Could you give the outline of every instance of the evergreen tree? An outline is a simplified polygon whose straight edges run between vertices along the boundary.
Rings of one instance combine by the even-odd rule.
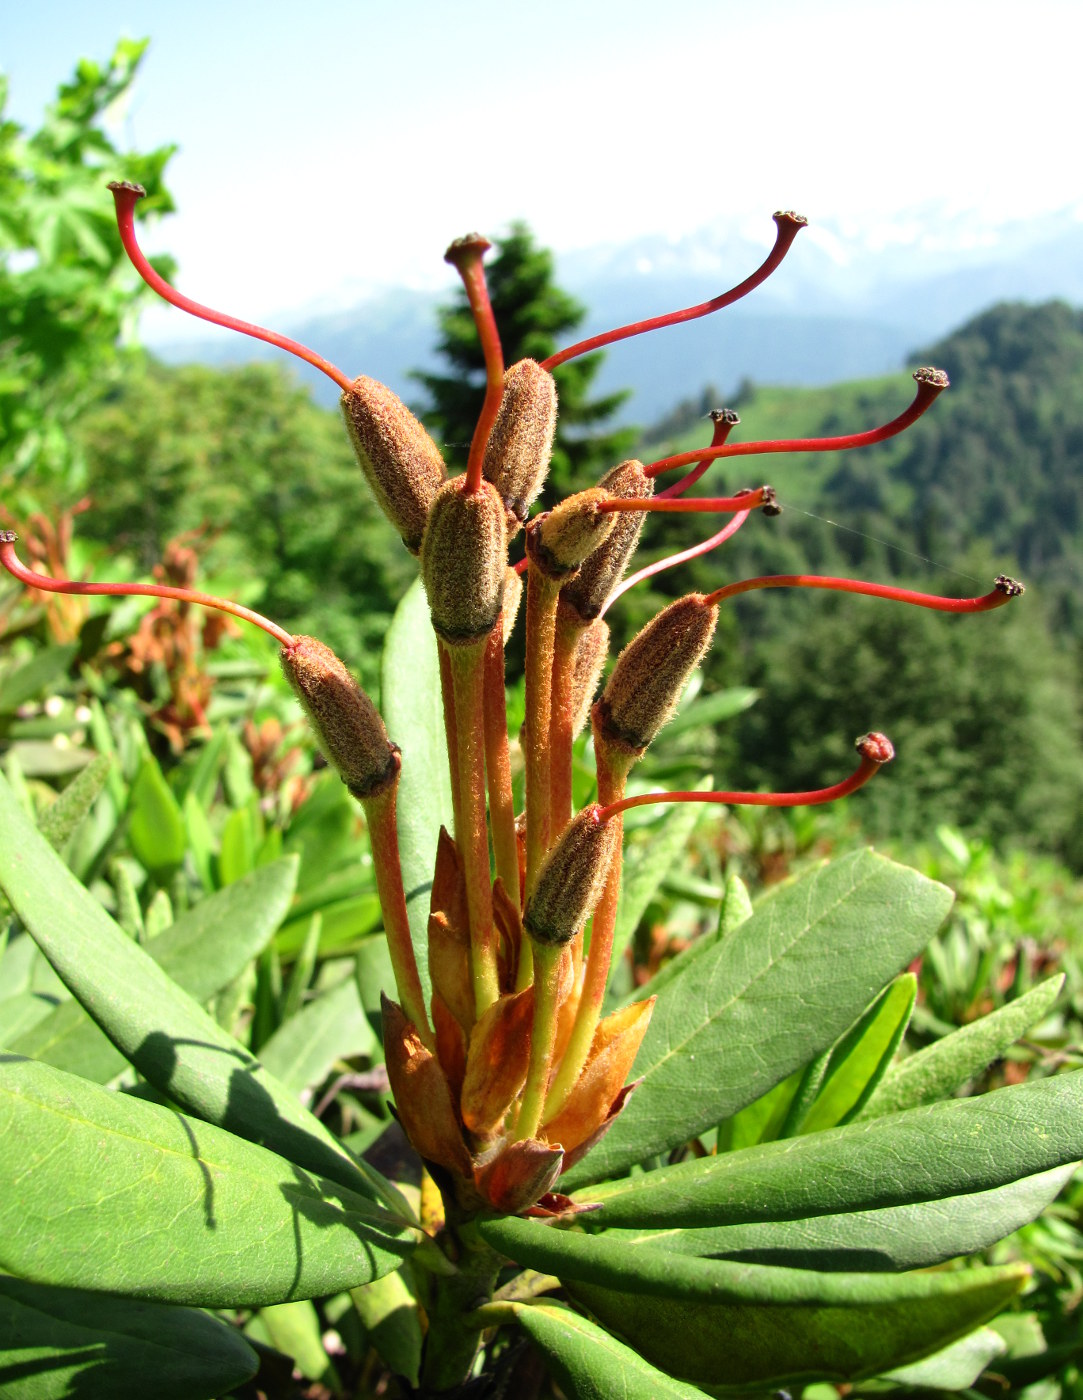
[[[505,236],[494,241],[496,253],[485,269],[506,365],[524,358],[543,360],[566,341],[587,315],[584,307],[555,285],[553,257],[549,251],[537,246],[527,225],[515,222]],[[630,453],[638,437],[634,429],[599,430],[627,398],[625,391],[590,399],[590,389],[601,365],[601,352],[570,361],[555,371],[559,400],[557,433],[550,475],[550,499],[593,484],[608,469]],[[463,464],[484,397],[485,381],[484,360],[465,294],[461,290],[455,301],[440,312],[439,352],[451,369],[448,375],[418,372],[415,376],[428,392],[429,404],[423,411],[427,425],[445,445],[448,458]]]

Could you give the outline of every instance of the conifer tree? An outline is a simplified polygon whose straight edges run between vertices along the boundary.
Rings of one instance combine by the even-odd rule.
[[[517,221],[504,236],[494,241],[495,253],[486,264],[488,286],[507,366],[527,357],[540,361],[555,351],[585,319],[586,309],[554,283],[553,254],[537,245],[527,225]],[[590,390],[603,360],[601,352],[573,360],[554,371],[559,393],[559,418],[549,479],[551,498],[594,484],[605,471],[630,453],[638,437],[634,429],[614,429],[605,434],[598,431],[628,397],[625,391],[590,399]],[[415,376],[428,392],[429,402],[423,413],[428,426],[444,444],[448,461],[463,463],[484,397],[485,381],[484,360],[465,294],[461,293],[440,312],[439,352],[450,368],[447,374],[418,372]]]

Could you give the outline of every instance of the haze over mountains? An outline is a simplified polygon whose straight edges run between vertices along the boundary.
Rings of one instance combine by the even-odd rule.
[[[1083,206],[1048,219],[982,227],[970,216],[945,216],[942,211],[918,211],[888,227],[856,228],[817,224],[802,232],[781,269],[750,297],[718,315],[609,348],[598,382],[599,390],[632,389],[621,417],[627,422],[649,423],[706,384],[714,384],[725,399],[745,378],[762,384],[817,385],[882,374],[904,367],[913,352],[996,301],[1060,299],[1083,304]],[[589,308],[583,335],[703,300],[748,276],[769,249],[774,227],[767,218],[725,230],[707,229],[679,238],[653,236],[557,256],[557,280]],[[357,282],[344,286],[338,306],[313,305],[273,324],[348,370],[382,379],[412,403],[422,397],[408,371],[434,366],[435,312],[448,292],[402,288],[376,290]],[[281,351],[222,331],[176,341],[150,341],[152,349],[168,362],[232,363],[279,356]],[[335,387],[314,369],[290,361],[324,404],[336,401]]]

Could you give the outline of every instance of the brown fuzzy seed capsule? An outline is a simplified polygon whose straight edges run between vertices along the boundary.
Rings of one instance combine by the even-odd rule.
[[[370,699],[332,650],[311,636],[294,636],[292,643],[280,652],[284,673],[310,720],[324,754],[355,798],[370,798],[397,778],[400,762],[398,748],[389,742],[383,722]]]
[[[600,613],[613,588],[619,581],[637,546],[645,517],[645,512],[614,512],[615,524],[607,539],[584,561],[578,573],[561,588],[561,603],[572,609],[583,625],[592,622]],[[630,459],[611,469],[598,485],[611,496],[629,499],[647,497],[653,494],[654,482],[646,473],[640,460]]]
[[[429,603],[434,629],[442,640],[451,645],[467,645],[489,635],[501,610],[507,569],[507,540],[505,508],[494,486],[483,480],[477,492],[466,493],[464,475],[449,482],[435,495],[421,544],[421,573]]]
[[[862,736],[855,740],[855,748],[861,757],[881,765],[891,761],[895,758],[894,746],[888,737],[880,732],[873,731]]]
[[[637,753],[646,748],[673,713],[688,678],[709,647],[718,617],[718,607],[707,603],[703,594],[691,594],[674,602],[654,618],[623,650],[594,713],[599,732],[608,740]]]
[[[599,512],[598,507],[610,494],[601,488],[592,488],[567,498],[551,511],[539,516],[532,522],[527,535],[527,549],[533,566],[537,566],[549,579],[560,580],[573,573],[609,536],[615,527],[617,512]]]
[[[514,535],[525,522],[532,504],[540,493],[548,471],[557,417],[557,393],[553,377],[533,360],[525,359],[510,367],[505,373],[503,395],[498,413],[490,434],[483,461],[483,475],[496,487],[507,509],[509,534]]]
[[[522,576],[513,568],[509,567],[506,572],[502,610],[503,624],[503,640],[506,645],[513,631],[524,592]]]
[[[545,946],[564,946],[583,928],[600,898],[621,834],[620,822],[599,821],[600,806],[593,804],[584,809],[569,823],[543,863],[534,891],[528,900],[523,919],[524,927],[533,940]]]
[[[377,501],[412,553],[418,553],[427,516],[435,495],[446,480],[446,470],[439,448],[419,421],[392,391],[377,381],[361,375],[340,398],[352,445],[363,473]]]
[[[609,643],[609,628],[604,619],[597,619],[580,633],[576,647],[572,685],[573,737],[579,733],[586,722],[608,653]]]

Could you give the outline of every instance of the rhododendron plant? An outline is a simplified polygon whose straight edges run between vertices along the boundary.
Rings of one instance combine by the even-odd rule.
[[[781,504],[767,484],[719,496],[689,494],[715,461],[780,453],[855,451],[906,430],[948,386],[942,371],[919,369],[912,403],[887,424],[833,437],[734,443],[735,413],[716,412],[710,444],[653,462],[621,461],[597,485],[538,512],[560,407],[553,369],[600,346],[716,312],[751,292],[779,266],[805,220],[780,212],[773,249],[753,275],[711,301],[592,337],[544,359],[505,366],[484,276],[485,238],[457,238],[445,255],[462,279],[486,361],[485,399],[461,472],[391,389],[364,375],[353,379],[304,345],[197,304],[160,278],[138,248],[134,219],[139,186],[112,185],[123,246],[148,285],[179,309],[289,350],[334,380],[365,485],[418,563],[436,643],[453,819],[433,847],[426,937],[412,930],[399,850],[399,778],[411,759],[411,734],[394,732],[331,648],[229,601],[175,586],[57,581],[20,563],[13,531],[0,535],[0,564],[29,588],[76,594],[144,594],[216,607],[268,631],[325,756],[364,811],[394,983],[383,997],[383,1051],[396,1114],[424,1169],[419,1217],[378,1173],[324,1138],[261,1079],[273,1120],[209,1100],[186,1047],[211,1033],[182,1016],[124,1031],[53,938],[14,875],[6,881],[12,903],[73,991],[146,1078],[198,1121],[192,1155],[209,1160],[208,1122],[244,1152],[273,1154],[305,1180],[303,1208],[336,1238],[319,1268],[319,1233],[298,1234],[294,1278],[230,1266],[215,1287],[200,1274],[171,1290],[148,1263],[120,1279],[0,1257],[0,1265],[37,1281],[210,1307],[255,1306],[372,1285],[412,1253],[408,1290],[420,1308],[425,1342],[416,1380],[428,1394],[453,1390],[506,1352],[505,1325],[517,1322],[542,1347],[567,1394],[694,1395],[723,1386],[762,1388],[804,1379],[860,1380],[941,1351],[997,1312],[1026,1282],[1021,1266],[915,1275],[907,1271],[980,1248],[1041,1209],[1083,1149],[1074,1075],[972,1101],[931,1106],[916,1092],[877,1115],[876,1100],[914,1002],[905,972],[947,910],[943,889],[866,851],[813,872],[751,914],[735,885],[715,936],[688,950],[636,1001],[606,1005],[621,893],[624,813],[645,803],[810,806],[852,794],[894,756],[883,733],[858,738],[856,767],[812,792],[626,791],[630,773],[667,722],[712,642],[720,606],[747,590],[812,587],[955,613],[995,610],[1023,591],[1005,576],[980,598],[944,598],[876,582],[799,574],[742,579],[670,603],[623,650],[597,695],[610,650],[606,613],[636,583],[711,550]],[[710,537],[626,577],[645,517],[654,511],[725,516]],[[505,645],[521,614],[525,628],[524,800],[517,811],[505,695]],[[779,1095],[774,1134],[730,1154],[717,1128],[769,1094]],[[597,776],[596,800],[573,810],[573,745],[589,721]],[[148,1138],[169,1130],[173,1107],[139,1104]],[[948,1053],[933,1098],[954,1089],[965,1057]],[[980,1159],[962,1141],[980,1130],[1000,1140]],[[833,1117],[812,1110],[845,1081],[849,1087]],[[166,1058],[145,1053],[154,1034],[170,1047]],[[1038,1116],[1045,1126],[1041,1149],[1027,1134]],[[982,1048],[1000,1044],[993,1016]],[[354,1261],[335,1230],[357,1238]]]

